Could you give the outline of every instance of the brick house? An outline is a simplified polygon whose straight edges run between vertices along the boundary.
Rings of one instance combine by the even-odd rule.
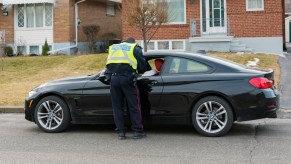
[[[284,0],[168,0],[169,9],[175,17],[171,19],[172,21],[162,26],[158,31],[148,46],[148,50],[166,50],[191,51],[196,52],[197,50],[218,51],[236,51],[242,51],[261,52],[279,54],[283,54],[284,24]],[[137,30],[129,26],[126,21],[122,21],[123,34],[123,38],[131,36],[136,38],[141,45],[143,45],[142,36]],[[127,7],[129,7],[129,0],[123,0],[122,3],[123,17],[125,17]]]
[[[286,40],[285,40],[287,48],[290,49],[291,49],[291,43],[290,45],[291,39],[291,0],[285,0],[285,36]]]
[[[78,47],[79,52],[86,53],[87,47],[86,37],[82,30],[82,25],[99,25],[100,29],[97,38],[101,39],[103,35],[110,34],[115,36],[113,37],[121,38],[121,12],[120,10],[121,0],[39,0],[0,0],[2,11],[0,15],[0,30],[5,30],[6,35],[5,38],[6,43],[14,48],[15,53],[21,51],[25,54],[41,54],[43,45],[44,45],[46,39],[53,53],[64,53],[68,54],[75,53]],[[80,24],[76,23],[79,19]]]

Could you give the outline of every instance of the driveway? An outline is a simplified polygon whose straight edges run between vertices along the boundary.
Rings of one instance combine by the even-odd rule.
[[[280,100],[281,100],[280,103],[282,109],[284,109],[291,110],[291,74],[291,54],[287,54],[286,57],[281,57],[279,61],[281,69],[281,73],[280,88],[281,95]]]

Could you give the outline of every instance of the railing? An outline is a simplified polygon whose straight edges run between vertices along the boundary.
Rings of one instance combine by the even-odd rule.
[[[194,19],[190,19],[190,36],[193,37],[198,37],[206,35],[220,35],[218,34],[230,36],[231,35],[230,20],[228,17],[225,21],[224,19],[210,18],[199,19],[193,18]]]

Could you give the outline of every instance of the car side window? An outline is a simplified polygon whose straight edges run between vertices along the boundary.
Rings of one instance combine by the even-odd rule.
[[[210,68],[206,65],[189,59],[177,57],[173,57],[170,63],[169,69],[168,73],[173,74],[193,73],[199,73],[208,72]]]

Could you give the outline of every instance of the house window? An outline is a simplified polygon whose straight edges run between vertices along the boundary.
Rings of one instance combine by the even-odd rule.
[[[106,14],[109,15],[114,16],[115,15],[115,11],[114,4],[107,4],[106,9]]]
[[[18,27],[24,27],[24,5],[22,4],[20,5],[18,5]]]
[[[175,50],[183,50],[184,48],[184,42],[182,41],[172,41],[172,49]]]
[[[148,0],[144,2],[143,1],[143,5],[158,5],[158,3],[162,3],[166,2],[167,3],[168,15],[168,22],[166,23],[173,24],[186,24],[186,0]]]
[[[29,54],[39,54],[39,46],[29,46]]]
[[[147,50],[151,51],[152,50],[166,50],[181,51],[185,51],[185,41],[183,40],[152,40],[148,43],[147,48]]]
[[[158,41],[158,50],[169,50],[169,41]]]
[[[168,11],[169,23],[185,23],[186,21],[186,15],[185,0],[168,0]]]
[[[17,46],[17,54],[21,54],[25,55],[26,53],[26,46]]]
[[[52,7],[53,9],[53,5],[51,4],[46,4],[40,3],[38,4],[29,4],[23,5],[25,4],[20,4],[18,5],[17,14],[17,22],[18,20],[17,24],[19,28],[35,28],[52,27],[53,12]]]
[[[150,50],[155,50],[155,43],[153,42],[149,42],[147,45],[147,49]]]
[[[247,11],[260,11],[264,10],[264,0],[246,0],[246,5]]]

